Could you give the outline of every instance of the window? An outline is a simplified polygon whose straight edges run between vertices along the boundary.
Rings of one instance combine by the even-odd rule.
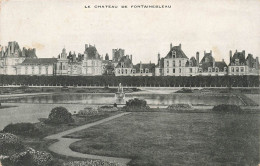
[[[219,69],[217,68],[215,68],[215,72],[219,72]]]
[[[234,67],[232,67],[231,70],[231,72],[234,72]]]
[[[134,73],[136,73],[136,70],[134,69],[131,71]]]
[[[240,70],[242,72],[244,72],[244,67],[241,67]]]
[[[202,68],[199,68],[199,72],[202,73]]]
[[[189,69],[190,73],[192,73],[192,68]]]
[[[25,74],[29,73],[28,72],[28,67],[26,65],[25,70]]]
[[[121,62],[121,68],[124,68],[124,62]]]
[[[118,74],[120,74],[120,69],[118,69]]]
[[[179,73],[181,73],[181,69],[179,69]]]
[[[140,73],[143,73],[143,69],[142,70],[141,68]]]
[[[34,74],[34,66],[32,66],[32,74]]]
[[[167,67],[169,67],[169,61],[167,61]]]
[[[169,69],[167,69],[167,73],[169,73]]]
[[[162,69],[159,69],[159,73],[162,73]]]
[[[149,73],[149,69],[145,69],[145,73]]]
[[[46,75],[48,75],[48,66],[46,66]]]
[[[236,67],[236,72],[239,72],[239,67]]]
[[[41,66],[39,66],[39,74],[41,74],[41,70],[42,70]]]
[[[181,66],[181,60],[179,60],[179,66]]]
[[[173,73],[175,73],[175,68],[173,68]]]
[[[175,60],[173,60],[173,67],[175,67]]]
[[[226,72],[227,68],[228,67],[224,67],[224,72]]]
[[[126,68],[125,71],[126,75],[128,71],[127,70]]]

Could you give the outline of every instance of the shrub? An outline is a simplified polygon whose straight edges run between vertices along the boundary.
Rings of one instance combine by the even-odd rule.
[[[190,89],[186,88],[182,88],[181,90],[176,91],[176,93],[192,93],[194,92]]]
[[[0,154],[9,156],[9,155],[19,152],[23,151],[25,147],[24,146],[21,141],[17,136],[10,133],[0,133]]]
[[[135,99],[131,99],[126,102],[126,106],[123,107],[123,110],[131,112],[139,112],[148,111],[151,109],[149,108],[151,107],[147,106],[147,102],[146,101],[142,99],[134,98]]]
[[[17,123],[15,124],[10,124],[6,126],[3,130],[4,132],[20,135],[33,137],[41,135],[41,133],[39,129],[34,126],[34,124],[30,123]]]
[[[233,113],[231,112],[243,112],[243,110],[239,107],[241,106],[233,105],[226,104],[222,104],[220,105],[214,106],[212,110],[216,112]]]
[[[173,105],[169,105],[167,108],[167,110],[172,111],[186,110],[190,110],[194,109],[190,106],[192,105],[186,104],[171,104]]]
[[[147,103],[146,101],[142,99],[134,98],[135,99],[131,99],[126,102],[126,106],[129,107],[146,107]]]
[[[52,109],[50,114],[49,115],[47,122],[50,123],[59,124],[63,124],[70,123],[74,122],[74,118],[73,120],[72,115],[66,108],[62,107],[56,107]]]

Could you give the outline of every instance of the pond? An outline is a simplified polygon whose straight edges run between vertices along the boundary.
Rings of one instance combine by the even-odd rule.
[[[125,95],[125,99],[122,103],[130,99],[137,98],[145,99],[149,105],[159,106],[172,104],[185,103],[195,105],[207,105],[228,104],[243,105],[243,102],[237,97],[233,95],[229,94],[196,94],[174,93],[170,94],[144,93],[130,93]],[[41,95],[33,96],[26,96],[13,99],[3,100],[2,103],[30,103],[53,104],[61,104],[65,103],[78,104],[101,105],[108,104],[112,104],[116,102],[115,95],[111,93],[104,93],[106,94],[98,93],[62,93],[60,94]]]

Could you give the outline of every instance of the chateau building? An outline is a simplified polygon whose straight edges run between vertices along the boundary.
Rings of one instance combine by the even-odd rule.
[[[136,65],[135,64],[133,70],[136,72],[132,74],[134,75],[132,76],[154,76],[155,70],[155,64],[150,62],[151,63],[143,63],[141,62]]]
[[[97,51],[96,47],[91,45],[85,44],[85,47],[84,54],[78,54],[78,56],[76,56],[75,51],[72,55],[71,51],[68,56],[65,48],[63,48],[62,53],[58,56],[57,63],[57,69],[56,74],[59,75],[69,75],[73,76],[76,75],[93,76],[98,75],[102,75],[102,60],[100,55]]]
[[[258,57],[254,58],[252,54],[245,55],[245,51],[239,52],[236,51],[232,56],[232,51],[229,52],[230,60],[229,66],[223,61],[216,61],[212,54],[212,51],[208,52],[204,51],[203,57],[200,61],[199,52],[197,52],[195,58],[194,56],[189,59],[183,51],[181,45],[175,46],[170,45],[170,49],[166,56],[161,58],[159,53],[158,56],[158,61],[156,65],[153,63],[139,63],[134,65],[132,61],[132,55],[125,55],[125,50],[120,48],[118,49],[112,49],[112,58],[110,61],[107,53],[105,59],[99,54],[95,46],[85,44],[85,48],[83,53],[78,53],[78,55],[74,52],[67,53],[64,47],[57,58],[37,58],[35,49],[28,49],[24,48],[21,50],[17,42],[13,41],[14,42],[8,42],[8,46],[4,47],[0,47],[0,74],[5,75],[44,75],[48,76],[57,75],[80,76],[114,75],[117,76],[195,76],[199,75],[204,76],[242,75],[259,75],[259,61]]]
[[[228,67],[228,71],[229,75],[259,75],[259,61],[258,57],[255,58],[254,59],[252,54],[248,54],[247,58],[245,58],[245,50],[241,51],[243,52],[238,52],[237,49],[233,56],[232,55],[232,51],[230,51],[230,63]]]
[[[35,49],[28,49],[24,48],[21,50],[18,43],[14,41],[12,42],[8,42],[8,46],[6,47],[1,47],[0,50],[0,74],[11,75],[16,75],[21,74],[18,72],[20,72],[18,68],[18,64],[20,64],[26,59],[37,58]]]
[[[208,53],[207,54],[205,50],[204,52],[204,56],[201,61],[199,65],[198,75],[209,76],[220,76],[227,75],[228,73],[228,67],[224,60],[220,61],[215,61],[215,59],[212,55],[212,51],[211,51]],[[197,58],[199,61],[199,54],[197,51]]]
[[[136,73],[136,70],[133,68],[134,66],[132,62],[132,59],[129,58],[129,55],[128,55],[121,57],[121,58],[115,68],[115,76],[130,76]]]
[[[160,59],[160,54],[158,54],[158,65],[156,66],[155,73],[156,76],[186,76],[187,74],[187,65],[186,65],[189,60],[188,58],[183,51],[181,47],[181,43],[179,46],[172,46],[172,44],[170,44],[170,50],[166,56],[164,58]],[[192,67],[194,66],[189,66]]]

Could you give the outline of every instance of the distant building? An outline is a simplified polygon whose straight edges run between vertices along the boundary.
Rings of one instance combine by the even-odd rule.
[[[125,56],[125,50],[120,48],[118,49],[112,49],[112,61],[117,62],[124,56]]]
[[[14,41],[12,42],[8,42],[8,46],[6,47],[1,47],[0,56],[0,74],[9,75],[18,75],[20,71],[19,70],[17,67],[17,65],[21,63],[26,59],[37,58],[35,49],[28,49],[24,48],[21,50],[18,43]]]
[[[215,59],[212,55],[212,51],[211,51],[208,53],[207,54],[204,50],[204,56],[201,61],[199,65],[199,68],[198,75],[211,76],[220,76],[227,75],[228,73],[228,67],[224,60],[220,61],[215,61]],[[198,57],[198,52],[197,55]]]
[[[133,67],[133,64],[131,59],[130,59],[129,55],[128,55],[121,57],[121,58],[115,68],[115,76],[130,76],[136,73],[136,71]]]
[[[170,44],[170,50],[167,55],[163,58],[162,58],[163,60],[160,59],[159,54],[158,57],[158,63],[156,67],[156,71],[155,75],[157,76],[161,75],[162,76],[185,76],[186,74],[186,64],[189,59],[188,58],[182,50],[181,48],[181,44],[178,46],[172,46],[172,44]]]
[[[228,67],[229,76],[230,75],[259,75],[259,61],[258,57],[254,58],[252,54],[248,54],[247,58],[245,58],[245,50],[244,50],[241,52],[237,52],[237,49],[233,56],[232,55],[232,51],[230,51],[230,63]]]
[[[143,63],[142,62],[138,63],[136,66],[135,64],[133,68],[134,72],[131,74],[134,76],[154,76],[155,74],[155,64],[150,62],[151,63]]]
[[[17,75],[45,75],[47,76],[56,75],[56,69],[57,59],[55,58],[27,58],[21,63],[17,65],[17,69],[18,71]]]

